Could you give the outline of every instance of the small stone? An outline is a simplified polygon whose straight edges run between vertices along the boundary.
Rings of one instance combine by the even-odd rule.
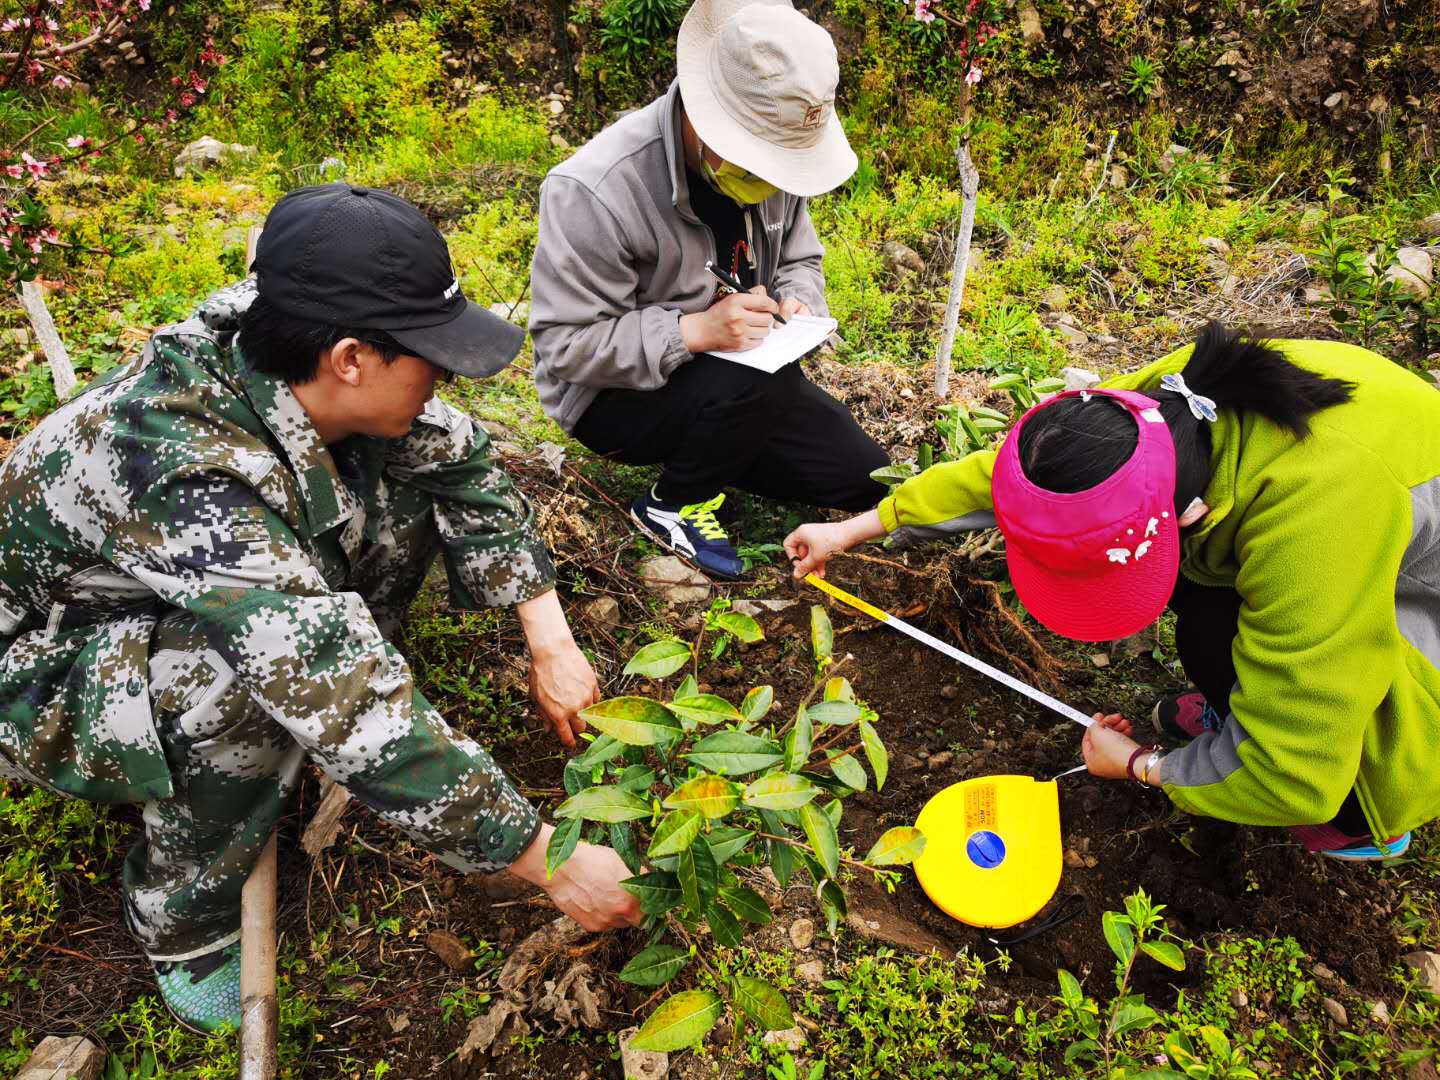
[[[892,270],[898,273],[903,271],[922,272],[925,268],[924,261],[916,251],[907,245],[895,240],[888,240],[882,247],[882,255],[888,262]]]
[[[982,751],[991,752],[997,749],[998,744],[996,739],[991,738],[981,739],[980,747]]]
[[[96,1080],[104,1066],[107,1055],[105,1050],[88,1039],[80,1036],[67,1037],[46,1036],[15,1075],[15,1080]]]
[[[818,958],[797,965],[795,969],[796,976],[810,985],[818,985],[824,980],[824,962]]]
[[[584,611],[586,618],[597,625],[606,626],[616,626],[619,621],[619,604],[615,598],[608,596],[603,596],[592,601],[585,606]]]
[[[1417,224],[1417,228],[1421,237],[1427,239],[1440,239],[1440,210],[1428,215]]]
[[[1040,295],[1040,304],[1054,311],[1067,311],[1069,306],[1069,294],[1063,285],[1055,284],[1046,288]]]
[[[188,172],[198,172],[233,160],[247,160],[256,156],[257,148],[236,143],[225,143],[210,136],[205,136],[186,145],[173,160],[173,172],[176,177],[182,177]]]
[[[387,1021],[393,1033],[398,1034],[407,1029],[410,1025],[411,1021],[408,1013],[402,1012],[387,1012]]]
[[[1306,285],[1303,291],[1303,298],[1305,302],[1315,304],[1332,302],[1334,298],[1330,287],[1326,282],[1314,285]]]
[[[1054,328],[1066,346],[1082,346],[1089,343],[1089,336],[1077,328],[1065,323],[1057,323]]]
[[[1130,180],[1130,175],[1128,170],[1124,165],[1112,164],[1108,179],[1110,187],[1115,190],[1122,190],[1128,187]]]
[[[430,932],[426,939],[426,944],[448,968],[457,973],[462,974],[474,972],[474,952],[455,935],[442,929]]]
[[[1085,864],[1084,857],[1079,852],[1072,849],[1065,849],[1063,856],[1063,861],[1065,866],[1073,869],[1078,869],[1083,868]]]
[[[1095,653],[1090,655],[1090,660],[1093,665],[1098,668],[1105,668],[1109,666],[1111,661],[1109,655],[1105,653]]]
[[[1347,96],[1344,92],[1336,91],[1327,96],[1323,103],[1325,109],[1333,109],[1343,103]]]
[[[1060,367],[1060,378],[1066,380],[1066,390],[1089,390],[1100,385],[1100,376],[1085,367]]]
[[[797,950],[804,950],[809,948],[814,940],[815,930],[813,920],[806,918],[801,918],[794,921],[789,928],[788,935],[792,947]]]
[[[1244,66],[1245,58],[1239,50],[1229,49],[1222,53],[1212,64],[1212,68],[1234,68]]]
[[[1032,0],[1020,0],[1017,10],[1024,43],[1028,46],[1034,46],[1042,44],[1046,40],[1039,14]]]
[[[1395,262],[1385,271],[1385,278],[1394,282],[1399,289],[1418,300],[1426,300],[1430,295],[1434,279],[1434,266],[1432,256],[1422,248],[1406,247],[1396,251]]]
[[[564,111],[564,104],[562,100],[556,99],[552,99],[549,104],[549,110],[552,116],[560,116]]]
[[[953,684],[947,684],[942,686],[939,692],[941,697],[946,700],[952,701],[957,699],[960,695],[960,688]]]
[[[698,571],[675,556],[655,556],[643,560],[639,565],[639,575],[646,588],[655,593],[670,604],[678,604],[702,601],[710,596],[710,582]]]
[[[1344,1006],[1334,999],[1327,997],[1322,999],[1322,1006],[1329,1019],[1338,1027],[1348,1027],[1348,1015]]]
[[[942,751],[929,756],[927,763],[928,770],[932,772],[937,772],[946,768],[951,765],[954,759],[954,754],[950,751]]]
[[[1318,963],[1313,966],[1312,971],[1317,978],[1331,980],[1335,979],[1335,972],[1329,967],[1323,963]]]
[[[913,389],[907,387],[900,389],[900,398],[908,400],[913,399],[915,395]]]
[[[1231,250],[1230,245],[1221,238],[1212,236],[1207,236],[1200,239],[1201,246],[1214,253],[1221,256],[1228,256]]]
[[[628,1080],[662,1080],[669,1075],[668,1053],[633,1049],[630,1044],[638,1031],[638,1027],[632,1027],[620,1032],[619,1039],[623,1075]]]
[[[806,1045],[806,1036],[799,1026],[779,1031],[767,1031],[763,1038],[763,1043],[767,1045],[779,1045],[792,1052],[798,1051]]]
[[[1232,990],[1230,997],[1230,1002],[1233,1007],[1237,1009],[1243,1009],[1247,1007],[1249,1003],[1248,996],[1243,988],[1237,987]]]
[[[1404,963],[1418,972],[1423,983],[1432,994],[1440,995],[1440,953],[1418,950],[1401,957]]]
[[[557,132],[550,135],[550,142],[553,147],[563,150],[569,149],[571,145],[565,137]]]
[[[1387,1005],[1382,999],[1371,1003],[1369,1007],[1369,1015],[1374,1022],[1380,1024],[1389,1024],[1391,1021],[1391,1014]]]

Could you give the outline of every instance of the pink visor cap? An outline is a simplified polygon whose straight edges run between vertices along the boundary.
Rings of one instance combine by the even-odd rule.
[[[992,494],[997,521],[1006,541],[1007,562],[1012,583],[1025,608],[1048,629],[1072,639],[1094,642],[1114,640],[1141,631],[1162,613],[1173,591],[1179,568],[1179,533],[1174,511],[1176,463],[1173,439],[1155,400],[1136,392],[1098,389],[1063,393],[1026,411],[1000,448],[992,479]],[[1020,433],[1032,415],[1059,400],[1080,395],[1103,396],[1119,401],[1136,421],[1139,438],[1132,456],[1111,476],[1095,487],[1072,494],[1040,489],[1024,475],[1019,456]]]

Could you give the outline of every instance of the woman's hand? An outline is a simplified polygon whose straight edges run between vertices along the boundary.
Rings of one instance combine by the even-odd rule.
[[[787,536],[784,542],[785,553],[795,562],[794,575],[799,580],[813,572],[823,579],[827,561],[831,555],[848,550],[858,544],[886,534],[877,512],[873,510],[841,522],[831,523],[812,523],[800,526]]]
[[[1118,714],[1104,715],[1096,713],[1094,717],[1095,725],[1087,729],[1082,741],[1082,755],[1091,774],[1103,778],[1128,779],[1127,767],[1131,756],[1140,745],[1131,737],[1132,729],[1130,722]]]

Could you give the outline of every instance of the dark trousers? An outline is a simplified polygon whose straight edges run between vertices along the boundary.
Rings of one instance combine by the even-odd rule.
[[[870,472],[889,463],[888,454],[862,431],[847,407],[811,383],[796,362],[772,374],[703,354],[677,368],[666,385],[654,391],[602,390],[577,423],[574,436],[593,452],[633,465],[663,465],[655,496],[667,503],[685,505],[709,499],[729,486],[765,497],[851,511],[871,508],[886,494],[886,488],[869,477]]]
[[[1176,644],[1179,658],[1187,676],[1222,719],[1228,715],[1230,694],[1238,679],[1232,652],[1232,644],[1237,634],[1242,599],[1235,588],[1200,586],[1181,575],[1168,605],[1176,615]],[[1371,831],[1353,789],[1330,825],[1351,837],[1365,837]]]

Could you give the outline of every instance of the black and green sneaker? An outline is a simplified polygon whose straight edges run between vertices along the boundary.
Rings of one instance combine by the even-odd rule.
[[[238,941],[212,952],[188,960],[153,962],[161,995],[168,1009],[179,1023],[195,1032],[208,1035],[239,1028],[241,1015],[240,945]]]

